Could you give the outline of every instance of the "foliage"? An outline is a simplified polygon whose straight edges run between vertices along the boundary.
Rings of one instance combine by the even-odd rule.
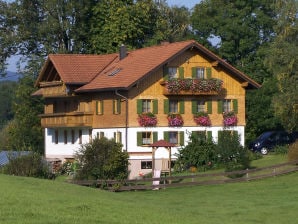
[[[204,170],[211,167],[211,165],[215,164],[216,154],[216,146],[212,141],[208,140],[206,140],[206,136],[202,135],[198,135],[193,133],[189,137],[189,141],[188,145],[181,148],[178,153],[177,156],[178,157],[176,163],[180,165],[179,169],[185,170],[191,168],[189,167],[197,168],[200,170]]]
[[[211,121],[209,117],[208,113],[204,112],[199,112],[194,115],[194,120],[197,124],[198,125],[205,126],[209,126],[211,125]]]
[[[78,162],[78,166],[79,168],[76,174],[76,178],[81,179],[123,179],[128,177],[128,152],[122,152],[122,146],[120,143],[116,143],[114,139],[110,140],[104,137],[102,138],[97,138],[93,139],[91,143],[87,143],[82,145],[76,154],[76,158]]]
[[[0,82],[0,133],[1,131],[1,130],[6,123],[13,118],[12,104],[12,100],[17,83],[8,81],[2,81],[4,82]]]
[[[223,112],[223,122],[224,126],[235,126],[237,123],[237,117],[235,112],[234,111],[230,111],[228,112]]]
[[[37,153],[29,153],[31,154],[14,157],[10,157],[9,159],[9,163],[3,168],[3,172],[6,174],[20,176],[32,177],[43,178],[53,178],[53,177],[46,162],[47,161],[44,161],[41,155]]]
[[[195,93],[198,92],[198,93],[203,92],[203,93],[210,92],[220,92],[222,89],[222,84],[223,84],[222,80],[220,80],[215,78],[212,78],[208,79],[171,79],[167,81],[166,82],[166,87],[170,93],[178,93],[181,91],[190,91]]]
[[[170,115],[169,113],[167,117],[168,123],[168,124],[170,127],[174,127],[183,126],[184,122],[182,116],[179,114],[174,113],[170,113]]]
[[[297,139],[294,143],[289,146],[288,155],[288,159],[289,161],[293,161],[298,160],[298,141]]]
[[[239,170],[248,168],[250,164],[249,155],[247,149],[244,148],[240,143],[240,136],[234,132],[231,132],[226,130],[226,131],[221,132],[219,138],[218,137],[217,149],[217,153],[219,161],[218,162],[224,166],[227,172],[228,171]]]
[[[141,126],[145,127],[156,126],[157,122],[157,118],[154,113],[149,112],[147,113],[145,113],[139,114],[138,121],[140,125]]]

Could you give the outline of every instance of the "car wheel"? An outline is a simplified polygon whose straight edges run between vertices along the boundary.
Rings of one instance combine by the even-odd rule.
[[[260,151],[262,155],[267,155],[268,153],[268,149],[265,147],[263,147],[263,149],[262,147]]]

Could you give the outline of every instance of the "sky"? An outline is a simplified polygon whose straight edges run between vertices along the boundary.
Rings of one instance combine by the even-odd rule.
[[[168,5],[171,6],[175,6],[173,5],[180,7],[184,6],[188,8],[189,9],[193,8],[196,4],[200,3],[201,0],[167,0]],[[8,60],[8,64],[7,69],[9,71],[16,72],[17,68],[16,67],[16,62],[18,58],[16,57],[12,57],[12,58]]]

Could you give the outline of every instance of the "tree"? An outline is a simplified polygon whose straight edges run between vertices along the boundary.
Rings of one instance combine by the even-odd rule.
[[[0,82],[0,133],[2,128],[9,120],[13,119],[12,104],[12,99],[14,95],[14,91],[17,85],[17,83],[15,82],[7,81],[4,81]]]
[[[80,148],[76,154],[76,159],[78,160],[78,164],[80,168],[77,173],[77,178],[80,179],[123,179],[128,177],[128,152],[122,152],[122,146],[120,143],[116,143],[114,139],[110,140],[104,137],[102,138],[97,138],[93,139],[90,143],[83,144]]]
[[[298,1],[294,0],[280,0],[276,2],[276,7],[279,11],[278,16],[278,22],[275,28],[277,36],[270,47],[270,53],[267,58],[267,64],[268,66],[274,74],[277,80],[278,90],[273,99],[273,103],[276,115],[280,118],[284,128],[289,131],[298,130],[298,94],[297,96],[298,88],[298,57],[297,53],[298,49],[298,20],[297,16],[298,12]]]

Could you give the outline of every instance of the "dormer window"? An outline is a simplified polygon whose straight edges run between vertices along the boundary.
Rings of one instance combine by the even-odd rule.
[[[168,77],[169,79],[178,78],[178,68],[176,67],[168,67]]]

